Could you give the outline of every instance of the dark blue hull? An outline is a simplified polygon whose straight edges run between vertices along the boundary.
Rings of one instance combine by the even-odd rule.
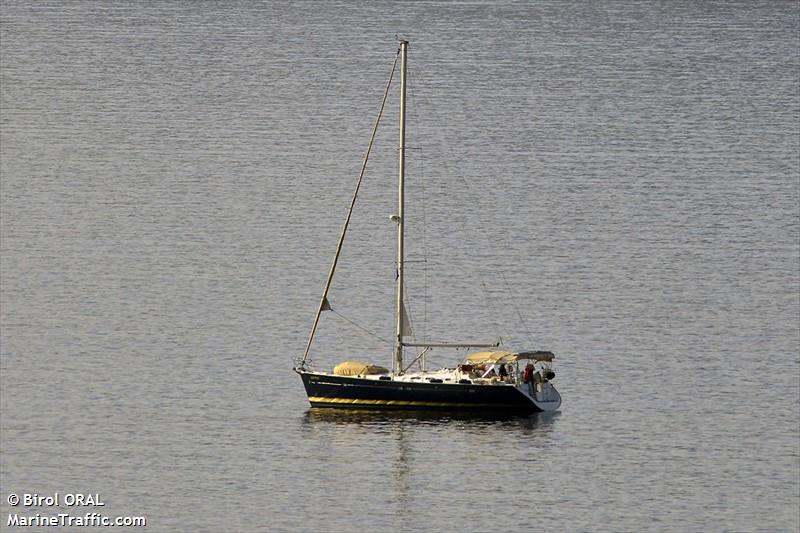
[[[457,412],[485,412],[506,413],[510,412],[529,413],[543,411],[524,394],[511,385],[487,385],[389,381],[384,381],[354,377],[348,377],[307,372],[298,372],[303,380],[310,404],[314,407],[373,409],[447,410]]]

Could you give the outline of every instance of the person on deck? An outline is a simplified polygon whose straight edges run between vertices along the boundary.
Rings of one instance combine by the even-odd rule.
[[[508,375],[508,371],[504,363],[501,363],[499,367],[498,372],[499,378],[500,376],[501,381],[507,381]]]
[[[534,367],[533,363],[528,363],[522,373],[522,379],[524,383],[528,383],[532,382],[533,378],[534,371]]]

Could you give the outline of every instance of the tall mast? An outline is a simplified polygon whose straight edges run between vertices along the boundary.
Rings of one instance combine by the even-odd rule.
[[[404,323],[405,315],[403,307],[404,291],[403,273],[404,251],[404,182],[405,160],[405,124],[406,102],[406,83],[407,41],[400,41],[400,100],[399,123],[399,141],[398,204],[397,227],[397,253],[396,257],[397,269],[395,318],[396,330],[394,361],[394,374],[401,374],[403,367],[403,334],[406,327]]]

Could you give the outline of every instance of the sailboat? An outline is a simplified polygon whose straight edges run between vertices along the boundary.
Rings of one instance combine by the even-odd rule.
[[[549,412],[557,410],[561,404],[561,397],[552,382],[555,375],[552,366],[554,356],[552,352],[540,350],[512,351],[499,350],[499,343],[423,341],[410,343],[407,315],[403,305],[405,293],[404,280],[404,205],[406,134],[406,81],[408,41],[401,40],[377,120],[375,124],[353,198],[339,240],[334,258],[303,356],[296,361],[294,371],[300,375],[311,406],[318,408],[444,410],[454,412],[478,412],[499,414]],[[390,218],[397,226],[394,352],[391,369],[379,365],[355,361],[344,361],[329,371],[321,371],[310,367],[308,356],[322,313],[331,309],[328,295],[374,139],[399,60],[400,78],[398,212]],[[483,349],[469,354],[455,366],[430,370],[421,365],[419,370],[409,371],[412,365],[422,360],[431,348]],[[405,349],[422,349],[408,365],[404,361]]]

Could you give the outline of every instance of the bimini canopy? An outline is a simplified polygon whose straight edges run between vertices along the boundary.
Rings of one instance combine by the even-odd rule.
[[[477,352],[470,354],[465,358],[464,363],[476,365],[479,364],[490,364],[509,363],[521,360],[551,361],[555,358],[553,352],[543,351],[519,352],[520,353],[501,351],[485,351],[483,352]]]
[[[389,370],[383,367],[366,363],[351,361],[345,361],[335,366],[332,372],[336,375],[347,376],[377,374],[385,374],[389,373]]]

